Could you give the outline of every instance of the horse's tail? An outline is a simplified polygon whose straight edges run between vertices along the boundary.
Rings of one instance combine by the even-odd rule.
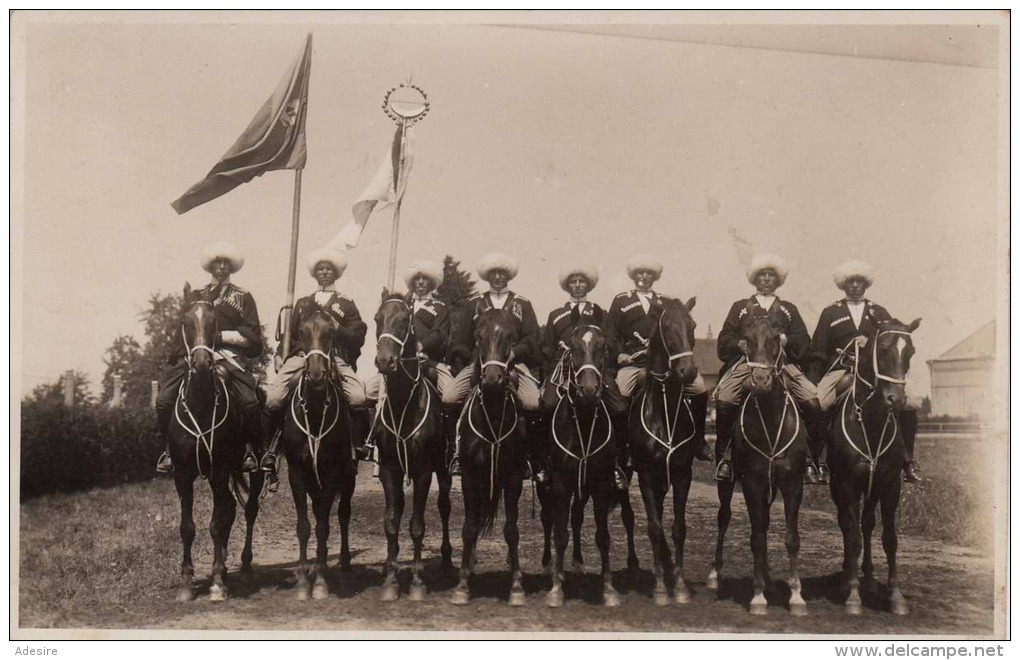
[[[236,473],[231,475],[229,482],[231,491],[239,505],[244,509],[247,505],[250,497],[255,496],[261,498],[265,496],[266,492],[262,487],[263,479],[262,475],[257,475],[258,479],[258,483],[253,484],[252,476],[244,473]]]
[[[497,482],[494,486],[493,492],[489,493],[489,499],[483,513],[480,523],[479,533],[484,536],[490,532],[493,524],[498,516],[500,501],[503,490],[502,485]]]

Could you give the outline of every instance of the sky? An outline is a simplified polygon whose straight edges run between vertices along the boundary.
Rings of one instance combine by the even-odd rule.
[[[412,76],[429,93],[430,113],[416,128],[415,163],[401,212],[398,272],[414,259],[453,256],[471,268],[483,254],[496,249],[518,257],[521,273],[510,286],[534,302],[540,321],[566,297],[557,285],[560,268],[578,262],[600,265],[603,275],[591,298],[607,307],[614,294],[631,288],[624,265],[633,253],[652,252],[666,265],[656,290],[686,299],[697,295],[698,334],[717,333],[732,302],[752,293],[733,237],[787,259],[791,273],[778,295],[798,305],[811,332],[822,308],[841,297],[830,276],[848,258],[874,263],[878,279],[867,295],[906,321],[922,316],[911,377],[914,393],[928,394],[926,364],[994,317],[1006,262],[998,261],[998,69],[910,59],[926,35],[921,27],[906,31],[896,60],[783,49],[784,31],[763,24],[753,29],[769,47],[745,47],[477,24],[265,24],[250,21],[193,23],[177,22],[94,23],[32,21],[24,27],[24,87],[12,92],[23,100],[23,196],[11,223],[21,276],[12,280],[21,340],[21,384],[27,390],[73,368],[100,382],[103,352],[120,333],[143,338],[138,316],[151,292],[173,292],[208,281],[197,260],[205,243],[228,239],[246,254],[246,265],[232,280],[253,293],[269,331],[285,298],[294,174],[274,171],[180,217],[169,204],[206,173],[238,136],[287,70],[309,31],[314,35],[301,210],[300,255],[326,244],[351,218],[351,205],[371,178],[392,138],[393,125],[380,108],[386,90]],[[354,299],[366,318],[373,316],[386,278],[391,214],[375,214],[337,287]],[[875,38],[874,27],[847,26],[826,39]],[[300,258],[297,295],[315,288]],[[372,327],[360,373],[372,374]],[[879,35],[887,52],[898,49],[896,31]],[[985,29],[975,40],[997,39],[997,30]]]

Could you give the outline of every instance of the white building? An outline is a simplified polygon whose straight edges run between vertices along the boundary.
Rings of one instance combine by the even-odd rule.
[[[993,376],[996,340],[996,322],[992,320],[939,357],[928,361],[931,378],[931,414],[935,416],[947,415],[963,417],[976,416],[986,416],[992,402],[989,397]]]

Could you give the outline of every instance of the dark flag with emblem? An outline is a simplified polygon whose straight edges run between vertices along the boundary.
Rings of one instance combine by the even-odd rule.
[[[268,171],[286,169],[303,170],[306,160],[305,118],[306,119],[312,36],[308,35],[304,48],[278,86],[234,144],[211,170],[203,180],[193,186],[171,205],[181,215],[193,208],[216,198]]]

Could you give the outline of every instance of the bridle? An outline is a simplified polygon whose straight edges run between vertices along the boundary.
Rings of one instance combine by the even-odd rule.
[[[672,371],[672,366],[674,362],[685,357],[693,357],[693,350],[688,350],[673,354],[670,354],[670,348],[666,343],[663,325],[662,324],[664,313],[658,316],[657,323],[658,332],[657,335],[667,357],[667,367],[666,371],[661,373],[656,372],[649,368],[650,375],[656,380],[663,383],[669,376]]]
[[[781,340],[777,334],[776,340],[780,345],[773,363],[771,364],[760,362],[752,361],[748,355],[745,359],[745,364],[750,368],[758,368],[770,370],[774,376],[778,375],[785,364],[786,352],[782,345]],[[757,323],[763,322],[768,323],[768,318],[764,316],[760,316],[752,320]]]
[[[407,377],[416,383],[420,380],[423,374],[422,359],[416,352],[409,356],[405,356],[408,346],[415,347],[417,340],[414,328],[413,309],[402,299],[393,298],[383,304],[397,304],[403,307],[408,313],[408,324],[403,339],[389,332],[381,332],[377,337],[377,345],[384,340],[390,340],[399,346],[399,362],[401,369]],[[405,362],[412,362],[416,362],[416,373],[412,374],[405,366]]]
[[[293,421],[306,437],[312,461],[313,470],[318,486],[322,488],[318,467],[318,454],[322,439],[330,434],[339,422],[342,405],[342,396],[336,384],[332,378],[328,379],[328,385],[319,420],[318,430],[313,433],[308,411],[306,394],[307,386],[304,373],[301,373],[295,392],[295,396],[291,397],[291,413]],[[335,412],[327,428],[326,425],[327,413],[332,405]],[[298,406],[303,414],[298,417]],[[329,359],[322,351],[316,351]]]
[[[196,351],[203,350],[209,353],[214,360],[217,354],[215,347],[200,343],[193,345],[189,344],[185,325],[182,321],[181,326],[181,334],[186,352],[185,358],[190,372],[194,372],[193,356]],[[205,300],[198,300],[192,303],[192,306],[201,305],[207,306],[211,309],[214,309],[213,303]],[[214,341],[218,334],[218,319],[214,318],[215,328],[213,334]]]

